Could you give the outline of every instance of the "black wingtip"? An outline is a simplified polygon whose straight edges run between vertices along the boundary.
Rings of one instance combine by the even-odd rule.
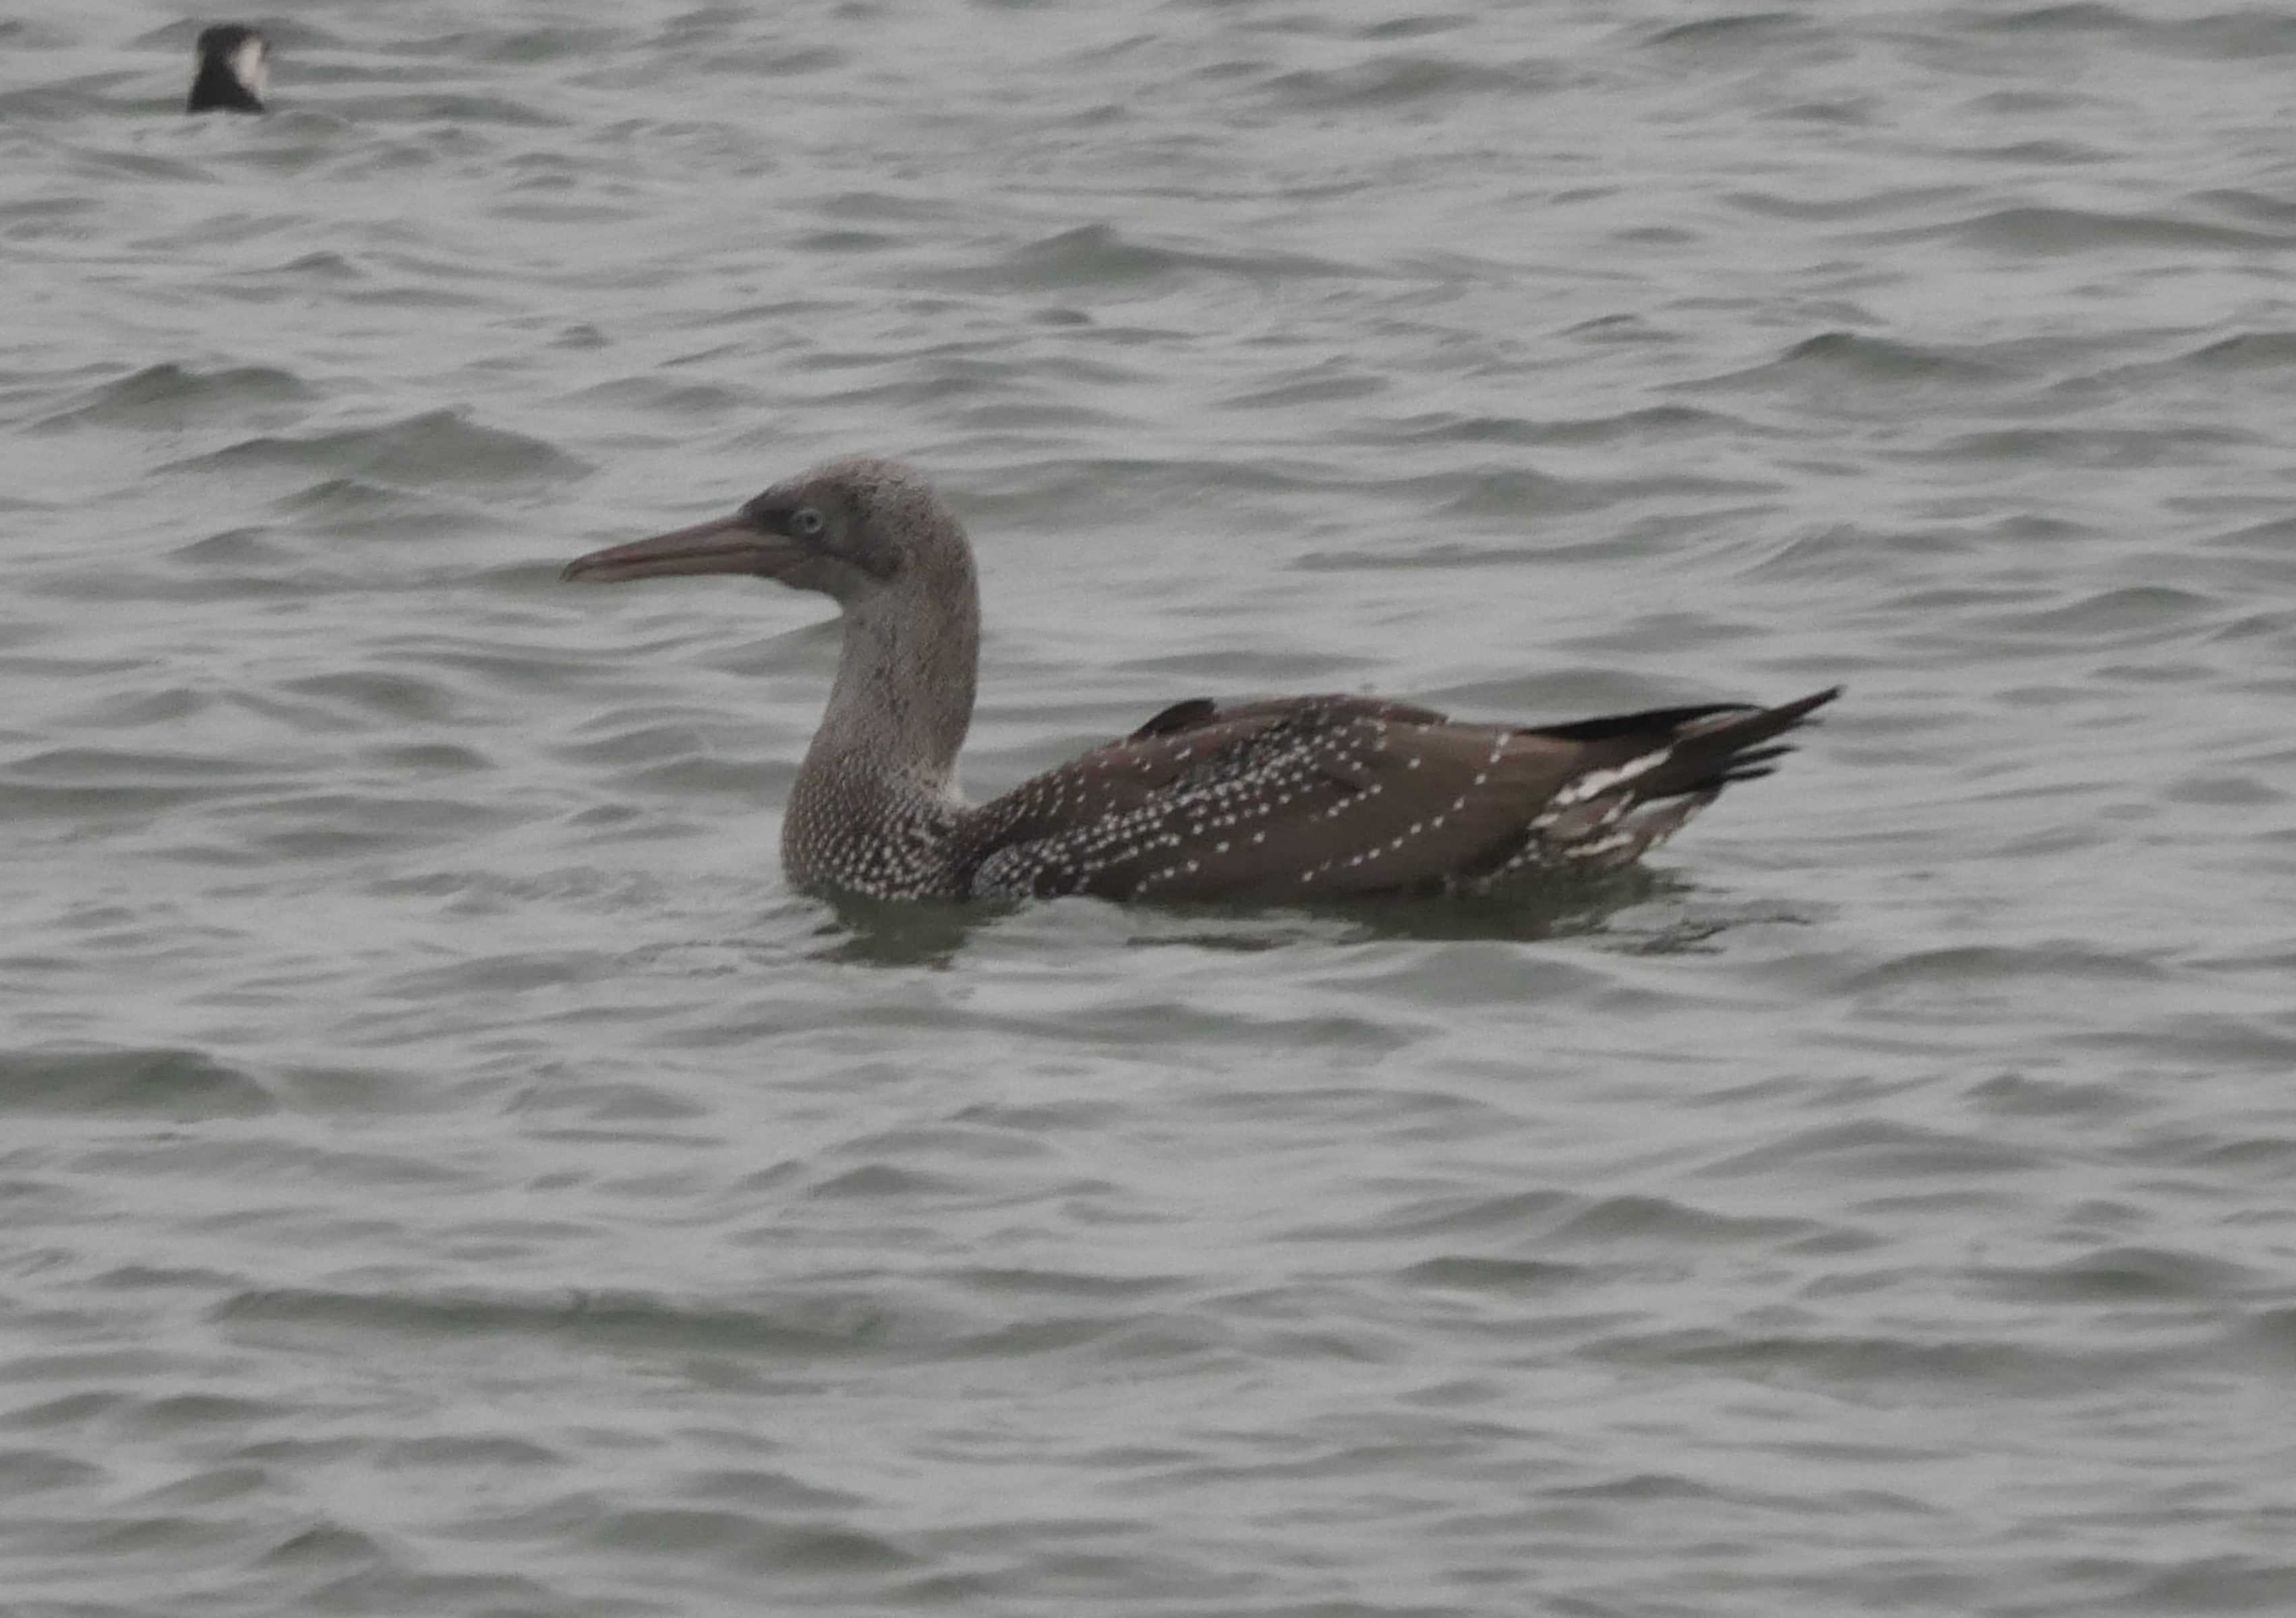
[[[1672,756],[1641,786],[1644,797],[1652,799],[1705,790],[1772,773],[1777,759],[1792,750],[1792,746],[1773,740],[1808,723],[1813,713],[1842,696],[1845,687],[1837,684],[1775,707],[1742,709],[1699,723],[1674,742]]]
[[[1800,719],[1834,701],[1846,692],[1846,685],[1838,683],[1792,702],[1766,711],[1770,715],[1786,718],[1790,721]]]

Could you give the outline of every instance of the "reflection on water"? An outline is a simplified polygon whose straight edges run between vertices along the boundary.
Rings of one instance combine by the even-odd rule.
[[[870,966],[947,966],[975,934],[992,925],[1017,907],[1008,904],[912,904],[839,895],[825,900],[831,913],[814,935],[828,942],[816,952],[816,958],[827,962]]]
[[[1610,870],[1569,870],[1524,881],[1497,892],[1473,895],[1365,897],[1300,905],[1152,903],[1122,905],[1086,898],[1056,902],[1110,911],[1124,943],[1139,948],[1176,944],[1244,953],[1277,949],[1300,942],[1354,943],[1380,939],[1534,941],[1606,931],[1606,923],[1621,911],[1685,890],[1680,881],[1644,867]],[[831,915],[816,935],[832,941],[816,952],[823,961],[881,966],[947,966],[976,935],[1025,908],[1011,904],[909,904],[836,895],[824,900]],[[1653,952],[1700,944],[1726,923],[1684,923],[1636,946]]]

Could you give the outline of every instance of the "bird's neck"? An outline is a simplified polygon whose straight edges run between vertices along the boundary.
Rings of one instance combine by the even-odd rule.
[[[934,575],[909,575],[846,609],[842,651],[829,703],[792,789],[783,838],[786,859],[801,883],[862,891],[935,884],[929,868],[958,804],[953,775],[973,707],[980,635],[978,595],[969,558]]]

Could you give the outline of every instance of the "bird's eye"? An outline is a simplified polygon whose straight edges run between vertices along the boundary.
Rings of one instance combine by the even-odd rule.
[[[800,508],[792,512],[789,519],[789,530],[794,536],[808,539],[818,537],[826,528],[825,519],[820,511],[812,508]]]

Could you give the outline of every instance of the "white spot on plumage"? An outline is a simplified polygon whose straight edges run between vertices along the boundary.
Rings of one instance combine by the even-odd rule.
[[[1585,801],[1638,778],[1664,764],[1673,755],[1671,746],[1636,756],[1610,769],[1590,771],[1573,779],[1555,794],[1551,802],[1558,807],[1566,807]]]
[[[1248,882],[1308,884],[1442,832],[1477,799],[1472,846],[1456,853],[1478,874],[1442,873],[1446,845],[1429,846],[1424,869],[1447,884],[1474,885],[1493,857],[1513,868],[1637,852],[1687,819],[1692,803],[1644,815],[1636,783],[1678,756],[1720,789],[1734,734],[1767,741],[1816,704],[1813,699],[1759,730],[1738,717],[1705,719],[1621,763],[1570,774],[1570,759],[1618,749],[1610,729],[1585,746],[1500,728],[1388,719],[1357,699],[1313,699],[1235,715],[1197,702],[1144,728],[1136,744],[1118,741],[979,811],[962,810],[947,781],[969,711],[978,644],[971,557],[960,527],[920,478],[888,462],[854,462],[809,472],[762,495],[745,513],[800,497],[832,513],[832,532],[898,559],[900,573],[869,576],[840,555],[829,589],[849,609],[839,693],[800,772],[784,836],[785,860],[798,880],[894,898],[1071,892],[1109,871],[1116,892],[1177,880],[1246,846],[1260,853],[1224,869]],[[1327,857],[1283,865],[1287,836]],[[1461,770],[1456,748],[1488,742],[1488,760]],[[1385,813],[1387,786],[1399,780],[1398,813]],[[1151,851],[1163,856],[1153,874],[1138,874]]]

